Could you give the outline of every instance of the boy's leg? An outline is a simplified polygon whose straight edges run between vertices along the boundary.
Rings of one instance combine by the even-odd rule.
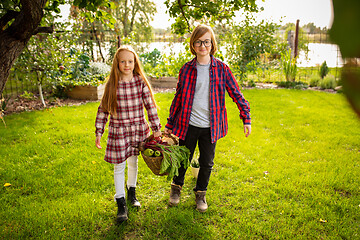
[[[202,132],[199,138],[198,144],[200,153],[199,162],[200,167],[196,185],[194,189],[195,194],[196,198],[195,199],[196,205],[197,210],[201,212],[205,212],[208,207],[205,196],[210,177],[214,163],[213,159],[214,161],[216,142],[211,144],[211,136],[210,129],[202,129]]]
[[[214,163],[215,152],[216,142],[215,143],[211,143],[211,135],[209,127],[208,129],[201,129],[201,134],[200,134],[198,143],[200,156],[199,157],[199,163],[200,167],[198,176],[196,186],[193,191],[205,191],[208,189],[207,188]]]
[[[182,187],[184,183],[184,179],[187,168],[186,170],[183,165],[182,163],[181,166],[178,171],[179,171],[179,175],[178,176],[174,176],[173,181],[171,184],[169,203],[170,206],[176,206],[180,201],[180,196]],[[200,129],[195,127],[191,126],[190,125],[186,136],[185,141],[179,140],[179,145],[182,146],[186,146],[190,151],[190,155],[189,159],[191,160],[193,156],[194,152],[197,142],[197,138],[199,130]]]
[[[186,146],[190,151],[190,155],[189,159],[191,160],[193,156],[196,146],[198,139],[200,128],[195,127],[190,125],[186,136],[184,141],[180,139],[179,141],[179,145],[182,146]],[[177,170],[179,171],[179,175],[178,176],[174,176],[173,180],[173,184],[175,184],[183,187],[185,174],[187,169],[186,170],[182,164],[181,163],[181,167]]]

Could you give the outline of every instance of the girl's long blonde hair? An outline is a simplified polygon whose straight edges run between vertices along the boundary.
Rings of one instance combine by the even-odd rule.
[[[154,106],[156,107],[154,96],[151,86],[142,68],[141,63],[137,54],[130,46],[124,46],[119,48],[115,54],[113,61],[111,70],[110,75],[106,83],[103,98],[102,96],[101,105],[103,111],[108,112],[116,117],[117,101],[116,90],[118,86],[118,82],[120,79],[121,73],[119,67],[119,56],[122,51],[128,51],[133,53],[135,66],[134,65],[133,76],[139,76],[145,82],[148,87],[150,91]]]

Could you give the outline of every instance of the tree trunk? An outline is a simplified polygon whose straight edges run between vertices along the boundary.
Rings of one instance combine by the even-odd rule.
[[[138,7],[134,5],[136,4],[139,4],[134,2],[134,4],[132,7],[132,14],[130,24],[129,34],[130,33],[133,31],[133,26],[135,21],[135,17],[138,10]]]
[[[299,21],[301,20],[297,20],[296,23],[295,35],[294,46],[294,54],[295,62],[298,55],[298,50],[299,34]]]
[[[39,70],[35,70],[37,78],[37,82],[40,98],[42,103],[45,108],[46,106],[46,104],[44,100],[42,88],[42,82],[43,76],[40,72],[39,74]]]
[[[21,5],[22,7],[20,12],[15,16],[13,23],[9,27],[4,30],[0,29],[0,96],[4,89],[10,73],[11,68],[17,58],[21,53],[25,47],[27,43],[33,34],[37,32],[38,26],[43,16],[43,9],[47,1],[48,0],[20,0]]]
[[[105,62],[105,59],[102,52],[101,45],[100,41],[97,35],[97,32],[96,31],[94,21],[92,24],[92,31],[97,43],[99,50],[99,52],[101,56],[103,62]]]
[[[124,37],[127,37],[128,33],[128,28],[127,30],[128,26],[127,27],[128,19],[128,15],[129,9],[127,5],[128,5],[128,0],[125,0],[125,5],[124,9],[125,13],[124,11],[123,22],[122,20],[124,29],[123,33]]]
[[[42,84],[40,83],[38,83],[38,88],[41,101],[44,107],[46,107],[46,104],[44,100],[42,88]]]

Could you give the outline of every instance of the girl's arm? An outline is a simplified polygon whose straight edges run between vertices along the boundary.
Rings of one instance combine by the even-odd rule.
[[[109,113],[103,111],[100,105],[98,108],[95,124],[95,128],[96,128],[95,132],[96,138],[95,143],[98,148],[101,149],[100,142],[102,136],[104,132],[106,124],[108,120]]]
[[[96,139],[95,142],[96,146],[98,149],[102,149],[101,144],[100,146],[101,137],[103,136],[99,135],[95,137],[97,138]]]

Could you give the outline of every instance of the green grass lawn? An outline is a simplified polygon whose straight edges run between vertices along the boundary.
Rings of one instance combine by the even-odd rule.
[[[94,123],[98,102],[79,106],[55,108],[34,112],[26,112],[5,117],[7,128],[0,124],[0,184],[0,239],[199,239],[360,239],[360,121],[350,108],[343,95],[320,92],[281,89],[275,90],[263,90],[253,89],[242,91],[251,104],[252,122],[252,134],[246,139],[236,106],[229,97],[227,101],[229,132],[226,137],[218,141],[214,167],[207,194],[209,210],[203,214],[196,212],[193,191],[195,181],[188,170],[180,205],[174,208],[167,207],[170,183],[166,178],[153,175],[143,160],[139,157],[138,197],[142,205],[140,210],[130,209],[128,222],[119,225],[115,225],[116,206],[113,200],[113,166],[103,161],[104,149],[98,151],[94,144]],[[162,93],[156,95],[160,108],[159,113],[164,126],[173,93]],[[106,134],[101,143],[106,146]],[[5,182],[12,185],[5,188]]]

